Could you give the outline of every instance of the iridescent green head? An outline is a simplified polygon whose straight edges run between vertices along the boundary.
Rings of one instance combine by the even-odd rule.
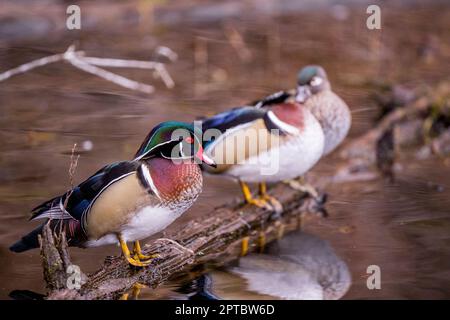
[[[136,153],[135,160],[145,159],[155,157],[161,157],[174,160],[179,159],[194,159],[212,166],[216,164],[203,153],[202,142],[202,133],[200,128],[196,127],[193,123],[189,123],[173,121],[167,121],[159,124],[152,129]]]
[[[313,95],[321,92],[325,90],[330,90],[331,88],[327,75],[325,71],[321,66],[315,65],[309,65],[300,70],[297,77],[297,85],[298,83],[296,99],[299,103],[304,103],[309,97]]]

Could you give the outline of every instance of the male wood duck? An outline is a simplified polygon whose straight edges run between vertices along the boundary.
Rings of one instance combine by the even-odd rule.
[[[125,258],[131,265],[141,267],[149,265],[155,255],[147,256],[142,254],[139,241],[163,230],[190,207],[200,194],[202,187],[202,175],[199,164],[214,165],[213,161],[203,154],[200,133],[190,124],[179,122],[164,122],[155,127],[149,134],[139,149],[134,160],[117,162],[104,167],[69,192],[48,201],[33,209],[32,220],[41,219],[51,220],[50,224],[53,229],[61,226],[65,229],[69,246],[90,247],[119,243]],[[10,247],[13,252],[21,252],[38,247],[38,235],[42,232],[43,224]],[[126,241],[134,241],[134,253],[130,252]]]
[[[202,120],[205,153],[217,163],[217,168],[204,168],[209,173],[233,178],[239,181],[244,196],[245,202],[260,207],[271,207],[269,203],[278,204],[280,203],[266,193],[266,182],[276,182],[297,177],[308,171],[322,156],[324,144],[324,135],[320,124],[309,110],[303,106],[294,102],[283,102],[267,108],[256,108],[252,106],[238,107],[206,119]],[[259,183],[259,198],[253,197],[247,184],[254,182]]]
[[[303,105],[312,112],[321,125],[325,135],[324,156],[333,151],[344,139],[348,134],[351,124],[351,115],[350,110],[346,103],[337,95],[332,91],[330,82],[325,71],[321,66],[315,65],[309,65],[300,70],[297,79],[297,88],[289,91],[282,91],[269,96],[259,101],[254,102],[254,105],[259,108],[269,107],[290,101],[294,101]]]

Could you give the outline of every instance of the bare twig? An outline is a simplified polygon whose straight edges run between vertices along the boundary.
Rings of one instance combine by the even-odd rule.
[[[85,62],[83,60],[75,58],[71,58],[73,59],[68,60],[72,65],[88,73],[90,73],[121,86],[134,90],[139,91],[150,94],[154,92],[154,87],[150,85],[143,84],[126,78],[100,68]]]
[[[109,67],[130,68],[150,69],[157,71],[157,74],[163,81],[168,88],[171,88],[175,85],[173,80],[167,71],[163,63],[150,61],[131,60],[115,59],[104,58],[90,57],[83,57],[82,60],[84,62],[92,65]]]
[[[107,67],[133,68],[154,70],[156,76],[160,78],[168,88],[173,88],[175,83],[166,69],[164,64],[159,62],[134,60],[115,59],[91,57],[86,57],[83,51],[76,51],[75,46],[71,45],[64,53],[50,56],[35,60],[12,69],[0,74],[0,81],[3,81],[15,75],[26,72],[35,68],[59,61],[66,61],[75,67],[85,72],[90,73],[121,86],[134,90],[150,94],[154,92],[154,86],[141,83],[116,74],[98,67],[98,66]]]
[[[49,56],[29,62],[18,67],[9,70],[5,72],[0,74],[0,81],[3,81],[15,75],[26,72],[38,67],[46,65],[51,63],[60,61],[64,59],[64,54],[57,54],[55,55]]]
[[[65,198],[63,206],[65,210],[66,210],[70,196],[72,195],[74,188],[74,178],[80,155],[77,155],[75,158],[75,153],[77,144],[75,142],[74,144],[71,151],[70,163],[68,171],[69,179],[69,187],[66,198]],[[63,223],[59,223],[59,234],[61,234],[63,230]],[[64,213],[65,212],[61,212],[61,219],[63,219]]]
[[[78,161],[80,156],[79,153],[75,158],[75,153],[77,145],[75,142],[74,144],[71,151],[70,164],[68,173],[69,175],[70,189],[71,191],[74,187],[74,176],[78,165]]]
[[[158,46],[155,51],[155,55],[165,57],[170,61],[173,62],[177,60],[178,58],[178,56],[176,52],[175,52],[171,49],[165,46]]]

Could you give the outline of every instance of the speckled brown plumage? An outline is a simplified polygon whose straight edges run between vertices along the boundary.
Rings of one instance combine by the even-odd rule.
[[[341,143],[348,133],[351,123],[351,114],[347,105],[340,97],[330,90],[325,90],[313,95],[306,101],[305,105],[313,114],[321,125],[324,132],[325,138],[324,155],[325,155],[331,152]]]
[[[187,160],[183,162],[179,162],[161,158],[155,158],[148,160],[149,170],[155,186],[159,193],[163,207],[164,205],[172,209],[184,209],[190,206],[196,199],[201,191],[203,179],[199,166],[191,160]],[[177,184],[173,182],[177,180]]]

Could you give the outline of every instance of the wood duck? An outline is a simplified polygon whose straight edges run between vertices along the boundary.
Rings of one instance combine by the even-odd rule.
[[[205,153],[217,163],[217,168],[204,168],[209,173],[233,178],[239,181],[246,202],[260,207],[271,207],[269,202],[280,205],[278,201],[266,194],[266,182],[276,182],[297,177],[308,171],[322,156],[324,144],[324,135],[320,124],[309,110],[300,104],[293,102],[284,102],[273,105],[269,108],[256,108],[252,106],[239,107],[224,112],[207,119],[202,120],[203,137]],[[254,182],[259,183],[259,197],[254,199],[247,184]]]
[[[68,192],[48,201],[33,209],[31,220],[42,219],[50,220],[51,228],[64,227],[69,246],[93,247],[119,243],[125,258],[133,266],[141,267],[149,265],[155,255],[147,256],[142,254],[139,241],[163,230],[190,207],[200,194],[202,187],[202,175],[199,164],[215,165],[213,161],[203,154],[200,133],[190,124],[179,122],[164,122],[155,127],[149,134],[137,152],[134,160],[117,162],[106,166]],[[39,246],[38,235],[42,232],[43,224],[10,247],[13,252],[22,252]],[[134,241],[134,253],[129,252],[127,241]]]
[[[351,115],[350,110],[346,103],[337,95],[333,92],[325,70],[321,66],[315,65],[309,65],[300,70],[297,77],[297,88],[289,91],[280,91],[252,104],[259,108],[269,107],[290,101],[294,101],[303,105],[312,112],[321,125],[325,135],[324,156],[333,151],[344,139],[348,134],[351,124]]]
[[[325,138],[323,153],[324,156],[330,153],[344,140],[348,133],[351,125],[351,115],[350,110],[346,103],[337,95],[331,89],[331,85],[326,73],[322,67],[317,65],[309,65],[300,70],[297,77],[297,88],[289,91],[281,91],[254,102],[253,105],[258,108],[271,108],[280,104],[290,102],[300,103],[310,111],[314,115],[321,125]],[[309,194],[321,203],[325,202],[325,198],[321,197],[315,188],[305,181],[303,177],[299,177],[300,181],[295,180],[290,180],[286,181],[292,188]]]

